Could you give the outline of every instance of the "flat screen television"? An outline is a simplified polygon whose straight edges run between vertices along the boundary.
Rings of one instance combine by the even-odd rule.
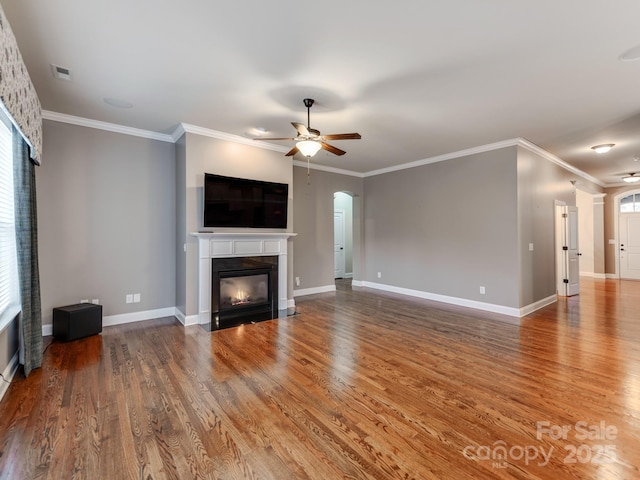
[[[277,183],[255,180],[229,177],[205,173],[204,184],[204,227],[238,227],[283,229],[287,227],[288,184]]]

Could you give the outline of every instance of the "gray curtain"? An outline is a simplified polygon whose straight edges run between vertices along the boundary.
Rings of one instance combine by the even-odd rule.
[[[37,239],[36,191],[35,180],[35,165],[29,157],[29,147],[18,130],[13,127],[13,134],[15,213],[16,245],[17,250],[18,270],[20,281],[21,312],[20,319],[20,362],[24,368],[24,372],[27,377],[34,368],[39,368],[42,363],[42,327]]]

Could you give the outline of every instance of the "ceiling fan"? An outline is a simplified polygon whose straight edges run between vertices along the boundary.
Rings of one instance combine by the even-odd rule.
[[[321,148],[338,156],[345,155],[345,151],[326,143],[327,140],[337,140],[360,139],[361,135],[358,133],[350,133],[321,135],[320,131],[310,127],[310,109],[314,103],[314,99],[308,98],[303,99],[304,104],[307,108],[307,126],[300,123],[292,122],[293,127],[297,130],[297,137],[269,138],[255,138],[255,140],[284,140],[297,141],[296,145],[284,156],[292,156],[299,152],[308,158],[314,156]]]

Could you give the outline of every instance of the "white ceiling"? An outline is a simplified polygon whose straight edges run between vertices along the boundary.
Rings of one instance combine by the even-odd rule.
[[[525,138],[606,184],[618,184],[625,173],[640,171],[640,105],[640,61],[624,62],[617,57],[640,42],[640,3],[636,0],[474,0],[370,2],[362,0],[310,2],[298,0],[215,2],[208,0],[114,0],[104,1],[60,0],[0,0],[12,27],[44,110],[170,134],[181,122],[250,138],[255,127],[268,129],[267,136],[286,137],[296,134],[290,122],[306,123],[305,96],[317,100],[311,111],[311,125],[325,133],[359,132],[363,139],[330,142],[348,153],[340,158],[322,151],[312,160],[317,164],[359,172],[367,172],[518,137]],[[52,77],[51,63],[72,69],[71,82]],[[608,155],[597,155],[589,147],[601,143],[617,144]],[[117,108],[103,102],[105,96],[134,104],[132,109]],[[293,142],[273,142],[288,150]]]

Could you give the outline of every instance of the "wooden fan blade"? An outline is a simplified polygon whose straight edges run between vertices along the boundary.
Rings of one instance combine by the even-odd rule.
[[[309,131],[305,125],[300,123],[292,122],[293,127],[297,130],[298,134],[301,135],[307,136],[310,134]]]
[[[323,135],[322,138],[326,140],[338,140],[357,139],[361,139],[361,135],[358,133],[346,133],[342,134],[335,134]]]
[[[330,151],[329,152],[339,156],[344,155],[346,152],[333,146],[323,142],[321,142],[321,148],[325,150]]]
[[[259,137],[261,138],[255,138],[252,140],[287,140],[292,141],[297,139],[289,137],[283,138],[265,138]]]
[[[299,151],[297,147],[298,146],[294,146],[290,151],[285,154],[285,156],[292,156],[299,152]]]

